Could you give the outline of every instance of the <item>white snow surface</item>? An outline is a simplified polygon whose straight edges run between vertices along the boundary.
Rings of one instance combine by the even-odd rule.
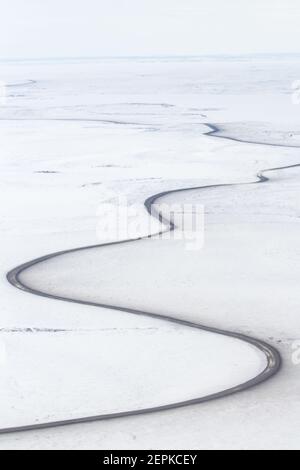
[[[1,169],[0,190],[3,202],[0,221],[2,266],[0,328],[0,428],[161,405],[206,395],[247,381],[263,370],[267,361],[259,351],[242,341],[131,314],[38,297],[19,291],[8,284],[4,274],[18,264],[56,251],[105,242],[97,231],[99,206],[106,202],[117,204],[119,196],[126,196],[130,204],[141,203],[150,195],[172,189],[234,182],[235,186],[174,193],[164,198],[162,202],[199,203],[205,207],[205,246],[199,251],[189,252],[182,241],[148,240],[73,253],[39,264],[22,274],[22,282],[48,293],[149,311],[258,337],[277,347],[284,359],[283,370],[269,382],[241,394],[202,405],[148,415],[55,429],[0,436],[0,448],[98,448],[228,448],[299,448],[299,382],[300,366],[292,363],[293,344],[299,337],[299,167],[265,173],[270,182],[253,185],[260,170],[299,164],[300,108],[292,102],[291,81],[300,76],[300,66],[296,59],[256,58],[245,60],[165,60],[150,59],[1,63],[1,79],[9,83],[7,100],[0,108]],[[209,137],[207,123],[216,123],[221,129],[220,135],[237,140]],[[141,205],[140,221],[150,218]]]

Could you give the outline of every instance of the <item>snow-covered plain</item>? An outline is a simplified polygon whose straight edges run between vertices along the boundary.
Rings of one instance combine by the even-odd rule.
[[[176,60],[121,60],[1,63],[1,78],[9,83],[7,103],[0,108],[1,165],[1,249],[2,269],[1,294],[0,427],[13,426],[158,405],[200,396],[219,391],[252,378],[265,367],[265,357],[251,345],[233,339],[128,314],[32,296],[9,286],[4,273],[21,263],[55,251],[99,243],[98,210],[102,202],[116,203],[119,195],[126,195],[131,205],[164,190],[213,184],[255,182],[259,170],[299,164],[300,107],[292,104],[291,82],[300,77],[298,59],[263,58]],[[157,414],[0,437],[0,448],[299,448],[299,366],[292,364],[293,342],[298,339],[299,219],[299,168],[267,173],[269,183],[173,193],[163,201],[205,204],[205,245],[201,251],[187,251],[182,241],[149,240],[66,255],[38,265],[23,273],[22,280],[32,287],[58,295],[140,309],[256,336],[278,347],[284,358],[284,368],[277,377],[257,388],[220,401]],[[223,136],[237,141],[208,136],[206,123],[217,123]],[[139,217],[147,219],[148,215],[142,210]]]

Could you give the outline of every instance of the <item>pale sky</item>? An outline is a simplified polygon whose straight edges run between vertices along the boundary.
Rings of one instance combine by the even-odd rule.
[[[0,0],[0,58],[76,57],[154,55],[183,55],[265,53],[300,53],[300,0],[102,0]]]

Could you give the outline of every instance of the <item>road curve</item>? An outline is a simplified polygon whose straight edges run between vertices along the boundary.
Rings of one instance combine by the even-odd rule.
[[[165,230],[153,235],[102,244],[81,247],[49,254],[25,263],[11,270],[7,275],[7,281],[15,287],[28,293],[52,299],[110,309],[156,319],[237,339],[252,345],[262,352],[266,356],[267,366],[259,375],[239,385],[206,396],[155,407],[131,410],[115,413],[94,415],[71,419],[4,428],[0,429],[0,434],[28,431],[55,427],[131,416],[170,410],[190,405],[194,405],[225,397],[261,384],[272,377],[281,369],[281,357],[278,351],[272,346],[261,340],[240,333],[228,331],[160,314],[112,305],[86,301],[82,301],[50,294],[31,288],[20,280],[21,273],[35,265],[60,256],[94,248],[98,248],[121,244],[137,242],[140,240],[152,238],[167,231],[172,231],[176,228],[174,224],[165,218],[158,212],[154,210],[153,205],[160,199],[167,195],[185,191],[234,186],[239,186],[244,183],[222,184],[191,187],[162,192],[146,199],[144,203],[147,212],[158,219],[165,225]],[[269,179],[265,176],[266,172],[296,167],[300,166],[300,164],[290,166],[263,170],[257,174],[257,180],[246,184],[266,183]],[[218,134],[219,129],[213,124],[205,124],[209,129],[206,135],[224,138]]]

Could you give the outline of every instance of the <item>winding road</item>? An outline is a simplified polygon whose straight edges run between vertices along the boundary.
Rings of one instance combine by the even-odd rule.
[[[0,434],[27,431],[95,421],[165,411],[190,405],[194,405],[226,397],[235,393],[243,391],[260,384],[274,376],[281,368],[281,358],[279,352],[272,346],[261,340],[243,334],[212,327],[161,314],[106,304],[77,300],[71,298],[52,295],[42,291],[31,288],[20,280],[20,274],[33,266],[63,255],[96,248],[128,243],[135,243],[141,240],[154,237],[168,231],[174,231],[176,228],[174,224],[157,211],[153,207],[159,200],[168,195],[185,191],[198,190],[210,188],[241,186],[243,182],[236,184],[223,184],[189,187],[158,193],[146,199],[144,203],[146,209],[150,216],[156,217],[165,227],[161,232],[143,237],[83,247],[52,253],[25,263],[11,270],[7,275],[7,281],[15,287],[28,293],[57,300],[99,307],[157,319],[163,321],[213,333],[237,339],[252,345],[261,351],[266,356],[267,366],[260,374],[248,381],[237,386],[206,396],[173,403],[166,405],[107,414],[96,414],[92,416],[86,416],[79,418],[4,428],[0,429]],[[268,172],[300,167],[299,164],[262,170],[257,175],[257,180],[245,183],[246,185],[264,183],[268,182],[269,178],[264,175]],[[207,136],[231,139],[218,134],[219,130],[216,125],[206,124],[208,128]],[[79,121],[97,121],[93,120],[75,119]],[[113,121],[109,121],[119,125],[124,123]],[[56,119],[60,121],[69,119]]]

